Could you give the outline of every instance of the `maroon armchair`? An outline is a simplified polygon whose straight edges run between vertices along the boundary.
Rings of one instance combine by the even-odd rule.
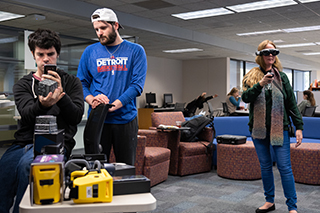
[[[212,152],[211,147],[208,151],[206,146],[213,140],[213,132],[212,128],[206,128],[201,132],[201,137],[205,140],[196,142],[180,142],[180,131],[174,130],[145,130],[148,131],[153,131],[159,134],[165,134],[167,137],[168,147],[171,151],[170,162],[169,174],[182,176],[185,175],[206,172],[211,170],[212,160]],[[161,124],[168,125],[176,125],[176,121],[185,121],[183,113],[179,111],[180,112],[155,112],[151,114],[152,125],[154,129]]]
[[[138,135],[138,142],[136,152],[136,159],[135,163],[136,175],[143,175],[150,179],[150,186],[153,186],[161,182],[165,181],[168,177],[170,157],[170,151],[167,147],[167,134],[159,134],[155,131],[147,132],[144,130],[139,130]],[[112,148],[110,155],[110,162],[116,162],[114,154]]]
[[[167,147],[168,138],[167,140],[167,134],[163,133],[159,133],[156,131],[140,129],[137,134],[141,135],[146,136],[146,142],[144,162],[143,175],[150,179],[150,185],[153,186],[159,183],[164,181],[168,178],[170,158],[171,151]]]

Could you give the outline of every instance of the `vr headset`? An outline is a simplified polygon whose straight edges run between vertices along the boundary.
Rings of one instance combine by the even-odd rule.
[[[278,55],[280,52],[278,49],[264,49],[260,51],[256,51],[256,56],[260,56],[264,55],[265,56],[269,56],[271,54],[274,56]]]

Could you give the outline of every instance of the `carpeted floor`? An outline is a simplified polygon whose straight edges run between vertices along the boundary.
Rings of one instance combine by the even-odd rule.
[[[210,172],[181,177],[177,176],[170,176],[166,181],[151,188],[151,192],[157,200],[157,208],[152,213],[158,212],[161,213],[254,213],[256,208],[260,206],[264,203],[264,198],[262,184],[262,180],[246,181],[232,180],[219,177],[215,169]],[[299,213],[320,213],[320,186],[301,184],[296,183],[296,188],[298,199],[298,209]],[[287,213],[288,211],[285,202],[286,200],[283,194],[279,172],[275,165],[274,170],[276,189],[276,196],[275,200],[276,206],[274,213]]]
[[[248,181],[234,180],[219,177],[214,169],[210,172],[185,176],[169,176],[167,180],[151,188],[151,192],[157,201],[157,207],[154,211],[146,213],[254,213],[256,208],[264,204],[264,198],[262,184],[261,180]],[[320,213],[320,185],[309,185],[296,183],[296,188],[298,199],[298,213]],[[274,170],[276,197],[275,196],[276,210],[272,213],[288,213],[287,207],[285,203],[286,200],[283,193],[280,176],[276,166],[274,166]],[[0,147],[0,156],[3,154],[6,148]],[[79,151],[75,150],[74,153],[82,153],[83,149]]]

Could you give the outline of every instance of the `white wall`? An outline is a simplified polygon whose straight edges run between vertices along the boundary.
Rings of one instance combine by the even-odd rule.
[[[193,60],[183,61],[183,100],[188,103],[197,97],[203,92],[207,92],[207,95],[213,95],[217,93],[218,97],[211,100],[210,101],[214,109],[222,107],[221,102],[225,102],[226,95],[229,91],[228,92],[228,88],[230,80],[229,76],[230,62],[230,58],[220,58],[216,59],[209,59]]]
[[[173,93],[173,102],[181,102],[183,94],[182,81],[182,61],[153,57],[147,57],[148,63],[148,68],[145,85],[144,87],[144,91],[141,96],[137,98],[137,107],[142,108],[146,106],[145,97],[145,93],[151,92],[156,93],[156,97],[157,103],[154,105],[162,106],[163,102],[163,93]]]

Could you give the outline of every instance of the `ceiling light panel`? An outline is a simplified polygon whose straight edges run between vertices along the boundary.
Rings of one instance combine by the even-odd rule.
[[[246,33],[239,33],[236,35],[241,36],[248,36],[261,35],[265,34],[282,33],[291,33],[300,32],[313,31],[320,30],[320,25],[317,25],[313,26],[301,27],[295,28],[291,28],[281,29],[265,31],[250,32]]]
[[[235,13],[231,11],[224,8],[213,8],[215,9],[210,9],[197,11],[184,13],[174,14],[172,14],[172,16],[185,20],[195,19],[209,17],[224,15],[228,14],[232,14]]]
[[[320,0],[299,0],[299,2],[303,3],[307,3],[320,1]]]
[[[320,55],[320,52],[310,52],[308,53],[303,53],[303,55]]]
[[[195,48],[186,48],[188,49],[183,49],[169,50],[163,50],[163,52],[168,53],[179,53],[192,52],[203,51],[203,49]]]
[[[300,27],[298,28],[290,28],[284,29],[282,30],[288,33],[296,32],[300,32],[311,31],[320,30],[320,25],[317,25],[315,26]]]
[[[298,47],[309,46],[313,46],[317,44],[315,43],[296,43],[298,44],[293,44],[281,45],[277,45],[277,48],[283,48]]]
[[[253,11],[266,9],[273,8],[286,6],[298,4],[298,3],[292,0],[265,0],[263,1],[259,1],[251,3],[241,4],[232,6],[228,6],[225,8],[227,8],[238,13],[243,12]]]
[[[19,18],[25,17],[25,15],[21,15],[7,12],[0,11],[0,21],[5,21],[14,19]]]
[[[258,35],[271,34],[278,33],[282,33],[284,32],[280,29],[276,30],[262,31],[251,32],[245,33],[239,33],[236,35],[241,36],[251,36]]]

